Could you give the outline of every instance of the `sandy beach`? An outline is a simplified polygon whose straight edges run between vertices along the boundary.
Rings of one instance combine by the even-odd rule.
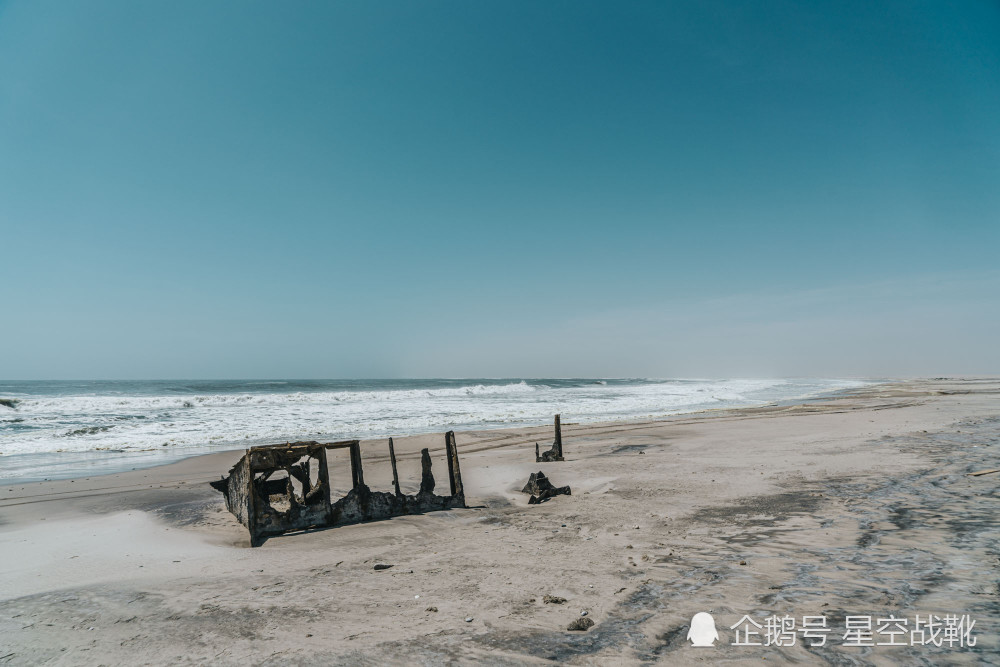
[[[563,426],[566,462],[534,463],[534,443],[551,444],[552,427],[457,433],[468,508],[274,537],[257,549],[208,483],[227,472],[242,451],[211,454],[156,468],[96,477],[0,487],[0,665],[55,664],[532,664],[757,663],[762,659],[813,664],[997,664],[1000,653],[1000,521],[997,512],[999,474],[967,475],[1000,467],[1000,379],[912,380],[874,386],[829,399],[793,405],[701,413],[657,421]],[[976,646],[844,646],[846,616],[914,618],[918,615],[969,615]],[[745,614],[762,624],[767,616],[826,616],[831,631],[825,646],[813,647],[800,634],[793,645],[738,646],[732,628]],[[419,482],[419,450],[430,447],[439,484],[446,479],[443,434],[396,438],[404,493],[413,493]],[[371,440],[362,443],[366,481],[375,491],[392,488],[385,440]],[[530,507],[520,489],[538,469],[573,492]],[[699,611],[713,614],[720,637],[713,648],[695,648],[685,639],[691,617]],[[351,475],[340,453],[331,456],[334,493],[345,492]],[[583,613],[596,624],[584,633],[566,630]]]

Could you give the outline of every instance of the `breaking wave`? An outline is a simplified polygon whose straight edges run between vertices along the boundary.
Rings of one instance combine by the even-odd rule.
[[[724,380],[566,379],[516,380],[285,381],[44,383],[4,383],[0,387],[11,418],[0,420],[0,455],[70,452],[133,452],[172,449],[226,448],[291,439],[378,437],[458,429],[481,429],[544,424],[557,412],[567,421],[590,422],[648,418],[701,410],[759,405],[799,399],[867,384],[851,380],[728,379]]]

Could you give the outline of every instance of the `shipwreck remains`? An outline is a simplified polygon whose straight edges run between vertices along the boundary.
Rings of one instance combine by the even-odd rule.
[[[536,456],[536,462],[547,462],[564,461],[563,454],[560,415],[556,414],[554,418],[554,426],[555,436],[553,444],[551,448],[543,453],[539,453],[539,444],[535,442]]]
[[[393,442],[389,438],[389,452],[393,476],[394,492],[372,491],[364,482],[360,444],[359,440],[322,443],[311,441],[250,447],[226,477],[210,484],[224,494],[227,507],[249,531],[251,546],[260,546],[268,537],[291,531],[317,527],[328,527],[466,506],[454,431],[445,434],[450,490],[450,495],[442,496],[433,494],[435,486],[429,449],[421,450],[421,478],[419,490],[415,495],[404,495],[400,489]],[[352,488],[346,495],[332,502],[327,450],[349,448]]]
[[[571,495],[571,490],[569,486],[555,487],[549,480],[542,471],[530,475],[528,482],[522,490],[522,493],[532,494],[529,500],[529,504],[538,504],[548,499],[557,495]]]

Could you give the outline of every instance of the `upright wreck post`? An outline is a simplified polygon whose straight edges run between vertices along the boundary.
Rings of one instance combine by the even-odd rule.
[[[554,442],[553,447],[557,452],[558,460],[563,460],[562,438],[561,427],[561,415],[557,413],[554,417]]]
[[[453,430],[446,433],[446,448],[449,471],[451,495],[456,498],[460,498],[463,505],[465,501],[464,496],[464,489],[461,477],[456,438]]]
[[[393,442],[389,444],[394,493],[374,492],[364,482],[360,440],[325,443],[311,441],[251,447],[230,471],[230,475],[210,484],[224,494],[227,508],[249,530],[251,546],[260,546],[268,537],[291,531],[339,525],[466,506],[454,433],[448,432],[445,443],[451,492],[448,496],[435,496],[429,449],[421,452],[421,485],[417,495],[403,495],[400,489]],[[349,448],[353,488],[343,497],[332,503],[327,449]]]
[[[536,453],[536,462],[545,462],[564,461],[563,454],[563,450],[560,415],[556,414],[554,418],[554,431],[555,435],[553,444],[551,448],[543,453],[539,453],[539,446],[537,442],[535,443]]]
[[[363,469],[361,458],[359,441],[352,441],[349,446],[351,470],[352,472],[352,489],[357,490],[364,486]]]
[[[435,481],[432,472],[432,465],[428,448],[421,449],[421,481],[418,493],[419,496],[432,495],[435,485]]]
[[[395,455],[393,438],[391,436],[388,440],[388,444],[393,478],[394,489],[397,496],[402,496],[400,488],[397,468],[397,464]]]

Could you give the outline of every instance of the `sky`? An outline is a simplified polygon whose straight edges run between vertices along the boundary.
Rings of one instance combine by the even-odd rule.
[[[903,376],[1000,373],[1000,2],[721,2],[455,1],[275,2],[0,1],[0,379],[133,379],[178,378]]]

